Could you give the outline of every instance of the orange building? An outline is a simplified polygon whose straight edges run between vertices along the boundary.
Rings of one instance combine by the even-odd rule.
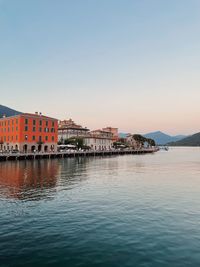
[[[10,151],[17,150],[24,153],[29,152],[41,151],[42,152],[48,152],[57,150],[58,132],[58,120],[41,115],[36,112],[35,114],[24,113],[19,115],[8,117],[4,117],[0,119],[0,151]]]

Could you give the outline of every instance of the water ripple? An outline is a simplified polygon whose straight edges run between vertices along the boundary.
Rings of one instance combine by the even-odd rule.
[[[162,152],[150,155],[97,158],[65,159],[43,160],[38,161],[0,162],[0,266],[85,266],[123,267],[142,266],[152,267],[169,266],[200,266],[200,260],[199,252],[200,246],[200,208],[200,149],[171,149],[167,153]]]

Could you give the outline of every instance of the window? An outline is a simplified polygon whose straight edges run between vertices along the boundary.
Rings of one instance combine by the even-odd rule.
[[[25,140],[28,140],[28,136],[26,134],[25,136]]]
[[[28,126],[25,126],[25,131],[28,131]]]
[[[46,135],[45,140],[48,141],[48,136],[47,137]]]
[[[39,125],[42,126],[42,120],[40,120]]]
[[[37,131],[36,130],[36,127],[33,127],[33,132]]]
[[[35,136],[32,136],[32,140],[34,141],[35,140]]]
[[[25,124],[28,124],[28,119],[25,119]]]
[[[54,141],[54,136],[52,136],[52,141]]]
[[[33,120],[33,125],[36,125],[36,120]]]

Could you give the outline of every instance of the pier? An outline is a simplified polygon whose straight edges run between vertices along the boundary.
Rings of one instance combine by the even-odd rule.
[[[85,157],[107,156],[118,155],[142,154],[145,154],[157,152],[160,149],[156,148],[143,148],[145,149],[131,150],[120,150],[90,151],[70,151],[60,152],[40,153],[4,153],[0,154],[0,161],[17,160],[27,160],[42,159],[46,158],[49,159],[56,158]]]

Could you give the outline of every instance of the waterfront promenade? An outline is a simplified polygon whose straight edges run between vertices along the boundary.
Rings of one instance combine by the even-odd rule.
[[[97,151],[70,151],[60,152],[40,153],[6,153],[0,154],[0,161],[15,160],[33,160],[35,159],[50,158],[48,159],[55,158],[78,157],[101,156],[123,155],[132,154],[144,154],[157,152],[160,149],[156,148],[142,148],[144,149],[140,149],[136,150],[135,149],[127,150],[117,150]]]

